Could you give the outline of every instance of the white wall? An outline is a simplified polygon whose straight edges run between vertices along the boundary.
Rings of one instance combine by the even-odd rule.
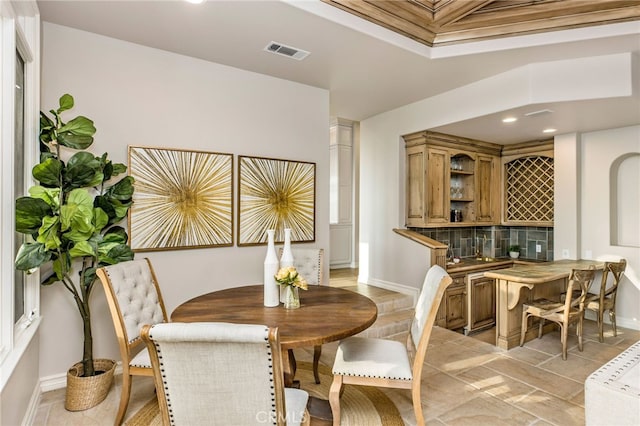
[[[68,92],[74,96],[76,104],[69,117],[81,114],[94,120],[97,131],[92,151],[97,154],[108,152],[112,160],[127,164],[127,145],[186,148],[227,153],[316,162],[316,240],[313,246],[329,248],[329,95],[327,91],[192,58],[186,57],[56,25],[45,23],[43,28],[42,109],[47,110],[57,106],[59,96]],[[149,257],[154,265],[169,313],[182,302],[197,295],[218,289],[262,282],[262,267],[266,246],[201,249],[138,253],[137,258]],[[42,313],[44,317],[40,342],[40,373],[43,378],[60,374],[81,358],[81,323],[71,297],[58,285],[42,289]],[[115,336],[102,289],[97,287],[92,297],[95,357],[119,358]]]
[[[616,315],[618,325],[640,329],[640,247],[612,245],[609,224],[611,220],[610,214],[616,214],[616,207],[610,205],[611,183],[610,174],[614,161],[630,153],[640,154],[640,125],[624,128],[583,134],[579,143],[580,151],[579,163],[581,174],[580,232],[582,257],[586,258],[589,253],[593,259],[616,261],[624,257],[628,262],[625,277],[620,286],[617,300]],[[640,180],[636,173],[636,181],[620,182],[624,190],[622,194],[634,192],[628,196],[637,198],[640,191]],[[626,222],[640,220],[640,209],[622,211]]]
[[[404,145],[402,135],[458,121],[535,103],[606,97],[629,96],[632,92],[632,58],[629,53],[582,59],[578,61],[561,61],[529,65],[384,113],[361,122],[360,191],[360,279],[371,284],[384,284],[394,283],[399,286],[419,287],[430,262],[425,250],[392,232],[392,228],[405,228],[404,169]],[[575,223],[571,223],[572,229],[564,233],[566,240],[556,240],[554,246],[575,248],[584,236],[579,235]],[[626,304],[617,311],[620,324],[631,318],[638,318],[637,309],[630,309]],[[580,186],[573,174],[566,179],[560,179],[560,184],[569,188]],[[581,219],[587,223],[590,219],[589,212],[584,210]],[[602,78],[603,72],[617,75],[616,79]],[[577,217],[573,216],[563,224],[567,225]],[[568,146],[566,150],[575,152],[577,148]],[[576,196],[569,204],[577,205]],[[546,91],[546,86],[554,87],[553,91]],[[570,170],[578,170],[573,163]],[[574,153],[570,159],[575,162],[576,158]],[[560,165],[565,160],[556,158]],[[590,81],[589,85],[583,85],[584,81]],[[558,221],[555,228],[560,229]]]

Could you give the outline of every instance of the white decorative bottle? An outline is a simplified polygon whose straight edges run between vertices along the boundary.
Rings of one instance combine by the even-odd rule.
[[[284,232],[284,245],[282,253],[280,260],[280,267],[285,267],[294,266],[294,260],[291,249],[291,229],[285,227]],[[280,301],[284,303],[286,299],[286,290],[285,286],[281,286],[280,293]]]
[[[280,267],[288,267],[294,265],[294,260],[291,249],[291,229],[285,227],[284,232],[284,245],[282,253],[280,260]]]
[[[279,268],[279,264],[275,248],[275,244],[274,240],[275,230],[267,230],[268,244],[266,256],[264,262],[264,275],[263,279],[264,285],[264,306],[269,307],[274,307],[279,305],[280,293],[279,285],[274,277],[277,273]]]

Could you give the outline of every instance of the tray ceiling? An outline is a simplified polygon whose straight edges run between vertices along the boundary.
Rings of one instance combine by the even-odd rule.
[[[370,1],[322,0],[324,2],[429,46],[435,46],[554,30],[567,29],[634,20],[640,19],[640,2],[636,0],[630,1],[596,0],[412,0]]]

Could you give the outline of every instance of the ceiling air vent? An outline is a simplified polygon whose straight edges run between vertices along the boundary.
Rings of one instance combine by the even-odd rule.
[[[302,60],[303,59],[310,54],[310,52],[299,49],[276,42],[271,41],[264,49],[265,51],[284,56],[298,60]]]

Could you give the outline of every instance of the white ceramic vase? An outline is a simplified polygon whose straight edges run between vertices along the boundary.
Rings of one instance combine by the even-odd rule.
[[[291,249],[291,229],[285,227],[284,232],[284,245],[282,253],[280,260],[280,268],[285,267],[294,266],[294,260],[293,255]],[[285,290],[286,286],[281,286],[280,293],[280,301],[285,304],[286,298],[286,294]]]
[[[291,229],[285,227],[284,232],[284,244],[282,254],[280,260],[280,267],[288,267],[294,265],[294,258],[291,249]]]
[[[279,268],[279,264],[275,248],[275,244],[274,240],[275,230],[267,230],[268,243],[266,256],[264,262],[264,274],[263,278],[264,288],[264,306],[269,307],[274,307],[279,305],[280,297],[280,287],[274,277],[277,273]]]

